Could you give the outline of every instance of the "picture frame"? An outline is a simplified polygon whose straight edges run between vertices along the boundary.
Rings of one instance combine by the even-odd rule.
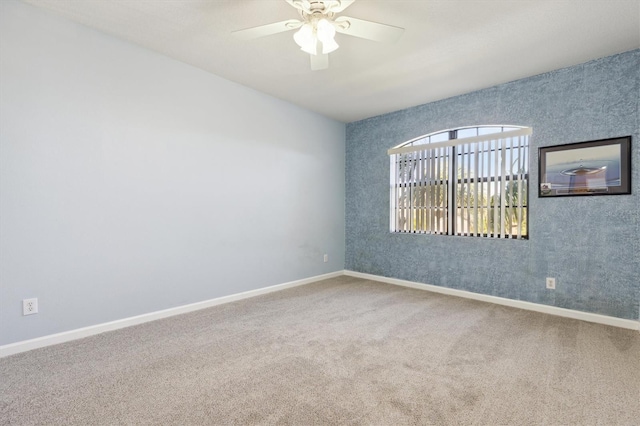
[[[631,136],[625,136],[605,139],[543,147],[539,148],[539,177],[538,198],[544,198],[570,196],[586,196],[631,194]]]

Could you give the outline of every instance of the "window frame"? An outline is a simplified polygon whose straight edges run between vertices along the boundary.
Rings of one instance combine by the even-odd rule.
[[[530,137],[532,131],[531,127],[516,125],[478,125],[438,131],[421,136],[402,143],[389,150],[391,166],[390,173],[390,232],[400,234],[425,234],[453,236],[465,236],[506,239],[529,239]],[[401,182],[398,172],[402,159],[398,160],[394,154],[398,154],[423,151],[418,148],[424,145],[424,151],[428,151],[430,145],[435,146],[432,150],[440,156],[446,156],[446,179],[436,176],[437,186],[446,188],[446,198],[439,206],[435,205],[416,206],[412,188],[416,188],[420,185],[419,178],[411,177],[411,182]],[[408,230],[398,229],[398,189],[405,186],[411,195],[403,194],[410,200],[404,209],[409,212],[409,221],[420,221],[412,216],[412,212],[428,209],[430,215],[435,210],[445,212],[444,229],[440,227],[439,219],[435,218],[438,229],[416,230],[417,226],[410,225]],[[496,232],[496,224],[493,231],[483,232],[468,226],[458,230],[458,220],[465,220],[464,212],[466,208],[468,224],[474,216],[476,226],[487,217],[487,223],[492,222],[488,214],[493,210],[493,220],[506,217],[507,209],[520,208],[517,220],[518,232],[513,233],[513,224],[507,232],[507,226],[499,224],[500,232]],[[471,151],[470,144],[481,142],[480,155],[487,153],[488,163],[487,176],[471,176],[471,155],[475,153],[477,161],[477,151]],[[495,199],[487,199],[486,204],[478,205],[478,183],[483,194],[485,190],[490,194],[492,183],[495,191],[499,190],[497,182],[503,183],[504,188],[500,186],[500,207],[491,206]],[[457,191],[466,189],[470,189],[474,185],[475,206],[463,205],[458,203]],[[517,146],[518,150],[518,168],[522,167],[522,172],[513,172],[514,163],[510,165],[511,173],[506,173],[505,165],[507,153],[510,149],[510,161],[514,160],[514,150]],[[518,183],[518,191],[524,194],[524,198],[514,207],[512,198],[508,195],[514,190],[508,186],[510,182],[522,182],[523,187]],[[503,172],[491,171],[491,161],[494,151],[496,160],[493,167],[502,167]],[[475,135],[459,138],[459,134],[471,129],[475,130]],[[492,139],[501,142],[500,146],[492,143]],[[494,138],[490,136],[503,134],[507,136]],[[441,147],[446,147],[446,151],[435,151]],[[429,186],[434,182],[433,177],[429,179]],[[462,176],[459,176],[458,169],[462,168]],[[502,157],[498,162],[498,151]],[[502,144],[509,139],[509,145]],[[517,145],[512,141],[517,138]],[[446,134],[448,138],[439,137]],[[482,132],[482,128],[490,131]],[[463,152],[466,144],[467,152]],[[477,144],[473,149],[478,150]],[[477,164],[473,167],[477,171]],[[486,140],[488,145],[485,150]]]

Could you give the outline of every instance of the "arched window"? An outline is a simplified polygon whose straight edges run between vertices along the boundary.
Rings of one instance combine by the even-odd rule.
[[[446,130],[425,135],[403,143],[388,151],[391,162],[391,231],[401,233],[415,233],[502,238],[528,238],[528,217],[529,139],[531,128],[519,126],[487,125]]]

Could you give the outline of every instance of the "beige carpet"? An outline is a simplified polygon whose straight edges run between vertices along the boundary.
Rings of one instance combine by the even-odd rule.
[[[224,424],[341,424],[354,425],[451,424],[496,425],[500,424],[633,425],[640,424],[640,333],[347,277],[338,278],[0,359],[0,425]]]

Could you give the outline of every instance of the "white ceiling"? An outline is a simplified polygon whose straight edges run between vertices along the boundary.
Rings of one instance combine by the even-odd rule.
[[[322,71],[310,71],[308,55],[300,51],[289,32],[249,41],[236,40],[230,33],[235,30],[299,17],[296,10],[283,0],[22,0],[78,22],[247,86],[343,122],[349,122],[461,94],[640,47],[640,0],[358,0],[340,14],[402,27],[407,30],[395,44],[383,44],[339,34],[335,37],[341,47],[330,55],[330,68]]]

